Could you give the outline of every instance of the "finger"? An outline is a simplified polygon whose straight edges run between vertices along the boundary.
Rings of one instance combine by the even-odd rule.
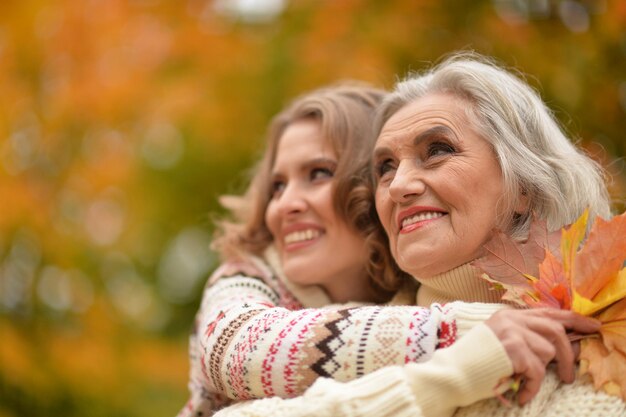
[[[556,353],[555,358],[557,362],[559,378],[564,382],[569,383],[573,382],[575,378],[575,355],[571,343],[565,334],[559,334],[557,340],[554,341]]]
[[[602,323],[597,319],[580,315],[580,314],[575,313],[574,317],[573,322],[571,326],[566,325],[567,328],[576,332],[583,333],[595,333],[599,331],[601,327]]]
[[[574,356],[574,357],[577,361],[580,355],[580,340],[578,340],[573,342],[572,343],[572,349]]]
[[[521,406],[532,400],[539,390],[545,374],[545,365],[535,356],[528,356],[526,359],[526,370],[520,373],[524,377],[524,382],[519,392],[518,400]]]
[[[599,331],[602,322],[594,318],[583,316],[572,311],[547,308],[545,309],[534,309],[539,316],[552,318],[560,322],[568,329],[583,333],[593,333]]]
[[[552,354],[548,361],[554,358],[557,363],[557,372],[561,380],[568,383],[573,382],[575,375],[575,356],[565,328],[558,318],[551,318],[543,316],[528,320],[527,324],[530,330],[534,331],[534,340],[529,338],[529,344],[534,343],[536,353],[542,355],[541,358],[545,361],[546,355]],[[552,347],[551,351],[542,344],[548,342]],[[562,315],[568,321],[568,315]]]

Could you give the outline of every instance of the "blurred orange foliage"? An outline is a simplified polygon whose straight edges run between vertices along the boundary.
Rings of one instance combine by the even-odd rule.
[[[416,70],[456,49],[476,49],[526,73],[569,130],[610,171],[617,211],[624,211],[624,167],[626,119],[626,4],[620,0],[518,1],[325,1],[313,0],[254,2],[231,0],[110,0],[57,0],[0,1],[0,340],[0,416],[60,415],[69,416],[173,416],[186,401],[186,339],[205,278],[216,262],[208,250],[211,228],[209,213],[219,212],[216,196],[241,189],[246,170],[259,154],[268,120],[292,97],[322,84],[352,77],[387,87],[409,70]]]

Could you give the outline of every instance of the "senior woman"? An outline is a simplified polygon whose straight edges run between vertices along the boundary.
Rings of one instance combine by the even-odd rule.
[[[572,222],[587,207],[591,215],[610,216],[609,201],[600,168],[571,144],[537,94],[522,80],[479,56],[456,55],[424,74],[413,76],[400,84],[380,108],[374,156],[377,210],[395,259],[401,268],[413,275],[420,285],[415,298],[418,305],[455,300],[497,302],[502,294],[489,288],[470,263],[482,255],[482,246],[496,227],[516,238],[525,239],[532,214],[546,221],[551,230]],[[273,398],[243,404],[224,411],[222,416],[285,415],[450,415],[459,407],[457,414],[467,416],[498,415],[534,416],[557,415],[626,415],[626,406],[622,400],[594,390],[591,384],[573,379],[572,367],[573,353],[565,334],[566,329],[582,332],[598,331],[598,324],[566,311],[541,309],[537,310],[506,310],[496,313],[482,326],[477,326],[449,348],[438,350],[427,363],[385,368],[355,381],[344,383],[321,379],[301,397],[289,400]],[[509,409],[493,399],[481,401],[497,393],[484,391],[486,369],[501,369],[501,378],[515,373],[523,375],[526,381],[519,395],[519,404]],[[465,356],[461,346],[481,331],[480,349],[494,353],[486,365],[481,355]],[[546,366],[557,358],[559,381],[551,367],[542,385]]]

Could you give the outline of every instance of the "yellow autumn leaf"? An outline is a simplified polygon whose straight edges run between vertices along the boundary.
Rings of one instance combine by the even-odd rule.
[[[588,211],[585,211],[581,217],[569,227],[561,230],[560,259],[550,250],[554,246],[542,245],[546,256],[532,255],[518,243],[500,234],[495,241],[485,245],[489,255],[476,265],[489,275],[489,281],[498,283],[507,290],[505,297],[529,307],[548,307],[573,310],[583,315],[597,318],[602,324],[598,337],[584,339],[581,345],[581,373],[590,375],[595,387],[626,400],[626,269],[624,263],[626,256],[626,213],[614,216],[609,221],[597,218],[587,234]],[[543,259],[538,266],[539,274],[537,279],[528,272],[533,269],[532,260]]]
[[[585,210],[583,214],[569,227],[562,230],[561,246],[562,262],[564,274],[572,283],[571,276],[575,268],[575,263],[578,249],[586,234],[586,228],[588,216],[588,210]]]
[[[591,300],[588,299],[582,296],[576,291],[574,291],[573,298],[572,309],[578,313],[586,316],[590,316],[603,309],[626,296],[626,268],[622,268],[617,275],[615,279],[611,281]]]

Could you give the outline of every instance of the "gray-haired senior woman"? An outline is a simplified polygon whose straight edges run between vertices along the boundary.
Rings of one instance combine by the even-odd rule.
[[[543,101],[526,83],[483,58],[473,54],[464,53],[453,56],[439,66],[422,76],[410,77],[398,84],[379,110],[379,130],[400,109],[422,97],[435,94],[449,94],[466,102],[464,108],[474,128],[493,148],[499,163],[504,183],[502,212],[514,214],[509,232],[514,237],[523,239],[527,235],[532,213],[548,222],[548,229],[555,229],[572,222],[588,207],[592,218],[597,215],[607,218],[611,215],[609,199],[604,181],[602,169],[568,139]],[[520,204],[520,199],[529,204],[522,213],[511,209]]]
[[[482,247],[495,227],[523,240],[527,234],[531,213],[546,221],[552,230],[571,222],[587,207],[592,215],[610,216],[609,201],[600,168],[566,138],[549,110],[529,86],[509,72],[479,56],[462,54],[449,58],[426,73],[414,75],[399,84],[380,108],[374,152],[376,207],[396,262],[420,283],[416,296],[417,305],[453,301],[498,302],[502,293],[490,289],[470,263],[482,255]],[[563,310],[501,310],[448,348],[440,350],[426,363],[386,368],[347,384],[320,379],[304,396],[289,400],[273,398],[248,403],[225,411],[220,416],[310,415],[329,416],[381,415],[412,416],[449,415],[468,416],[592,416],[599,415],[626,416],[626,406],[622,400],[594,390],[587,381],[573,379],[573,353],[565,334],[566,329],[590,333],[598,330],[598,324]],[[521,374],[528,380],[520,393],[520,404],[508,409],[493,398],[496,389],[483,390],[487,370],[500,369],[501,375],[491,373],[491,388],[496,386],[500,377]],[[555,358],[558,362],[558,372],[545,370]],[[480,351],[493,352],[486,360]]]

